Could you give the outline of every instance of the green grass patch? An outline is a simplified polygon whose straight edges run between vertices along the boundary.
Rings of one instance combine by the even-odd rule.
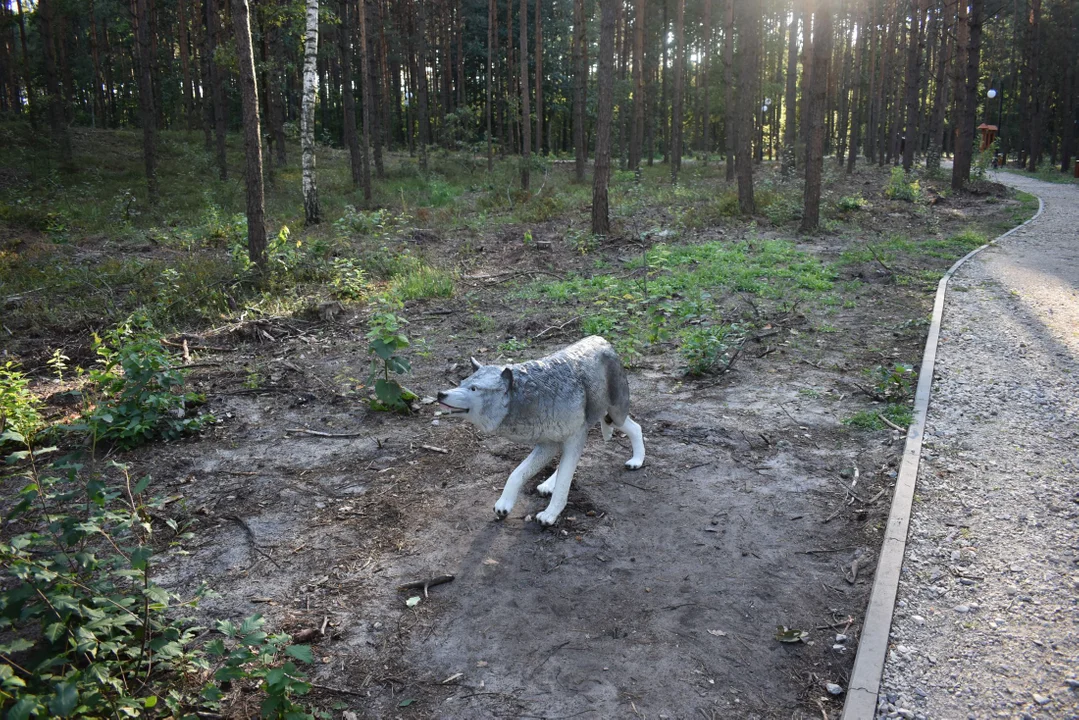
[[[862,430],[882,430],[888,426],[879,418],[882,416],[902,428],[908,427],[912,421],[911,409],[904,404],[896,403],[889,403],[881,409],[872,409],[860,411],[842,421],[846,426]]]

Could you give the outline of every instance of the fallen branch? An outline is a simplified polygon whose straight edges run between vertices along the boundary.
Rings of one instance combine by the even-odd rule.
[[[308,685],[312,687],[332,692],[360,697],[366,697],[368,696],[367,692],[362,692],[326,685],[316,683],[308,681]]]
[[[570,324],[579,320],[581,316],[577,315],[560,325],[548,327],[533,337],[535,341],[547,333],[554,330],[560,331],[566,328]]]
[[[298,433],[317,437],[332,438],[349,438],[362,436],[365,433],[331,433],[301,428],[290,428],[286,429],[286,433]]]
[[[453,575],[443,575],[428,579],[409,582],[398,586],[398,591],[423,588],[424,598],[428,597],[428,588],[453,581],[456,577]]]
[[[443,454],[450,454],[450,451],[446,449],[434,446],[424,444],[419,446],[421,448],[426,450]]]
[[[904,432],[904,429],[888,419],[881,413],[878,413],[877,416],[881,421],[891,428],[897,431]]]

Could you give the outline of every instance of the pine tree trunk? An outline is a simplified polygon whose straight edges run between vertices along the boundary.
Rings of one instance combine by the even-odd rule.
[[[574,0],[574,55],[575,61],[574,116],[575,174],[577,182],[584,182],[588,152],[587,152],[585,127],[588,73],[587,56],[587,39],[584,0]]]
[[[530,99],[529,94],[528,65],[527,0],[520,0],[519,22],[520,34],[519,50],[520,64],[521,131],[522,135],[522,156],[520,168],[521,189],[528,192],[530,185],[531,141]]]
[[[733,97],[734,27],[734,8],[735,0],[727,0],[725,11],[725,31],[723,56],[724,70],[724,112],[726,161],[725,172],[725,177],[728,182],[733,180],[735,176],[735,151],[738,135],[736,116],[737,111],[734,105]]]
[[[355,0],[339,0],[339,14],[340,24],[337,37],[342,75],[343,141],[349,152],[351,177],[354,188],[362,185],[364,172],[364,159],[361,155],[357,131],[355,95],[353,85],[353,60],[352,45],[355,11],[348,6]],[[362,85],[366,93],[367,87],[366,80]],[[365,199],[367,199],[367,187],[365,186]]]
[[[57,27],[53,5],[56,0],[39,0],[37,7],[41,40],[44,50],[46,78],[46,90],[48,98],[48,111],[52,141],[59,148],[61,165],[68,167],[72,164],[72,148],[64,111],[56,60],[56,43],[55,32]]]
[[[142,126],[144,166],[150,204],[156,204],[158,199],[158,190],[156,174],[156,114],[154,106],[150,28],[148,13],[147,0],[136,0],[135,31],[139,71],[138,78],[138,85],[140,120]]]
[[[706,164],[711,151],[710,116],[710,92],[709,73],[711,66],[711,55],[713,42],[712,33],[712,0],[704,0],[702,37],[703,49],[701,55],[700,82],[703,87],[702,94],[700,115],[701,129],[699,150],[704,154],[703,160]]]
[[[859,22],[857,30],[858,34],[853,70],[853,88],[851,128],[846,168],[846,174],[852,174],[855,168],[860,143],[862,123],[865,119],[866,92],[865,83],[866,79],[863,67],[868,32],[867,23],[870,16],[870,10],[868,6],[870,0],[866,0],[861,10]]]
[[[248,0],[232,0],[232,9],[243,111],[244,129],[244,145],[246,164],[246,205],[249,258],[262,273],[267,270],[266,246],[267,242],[266,232],[259,104],[250,26]]]
[[[952,55],[954,29],[952,23],[955,17],[957,0],[945,0],[943,13],[938,23],[940,34],[940,43],[937,51],[935,75],[935,94],[929,124],[930,145],[926,160],[926,168],[933,174],[939,173],[944,139],[944,123],[945,109],[948,103],[948,78],[946,74]]]
[[[29,117],[32,129],[37,130],[37,122],[33,100],[32,67],[29,57],[25,16],[21,0],[16,0],[22,55],[22,64],[24,76],[24,83],[27,106],[27,113]],[[40,12],[40,1],[38,7]]]
[[[271,44],[274,51],[270,71],[270,87],[266,89],[270,94],[268,103],[271,127],[275,140],[277,159],[277,165],[282,168],[287,162],[286,138],[284,128],[286,110],[285,85],[282,78],[284,70],[285,54],[282,39],[283,29],[274,26],[270,31],[272,38]]]
[[[660,116],[660,132],[663,148],[662,163],[669,163],[670,143],[670,132],[668,102],[668,82],[669,70],[667,37],[669,24],[669,18],[668,5],[670,0],[662,0],[662,25],[660,33],[661,53],[661,96],[659,112]]]
[[[223,73],[223,69],[219,65],[214,58],[216,49],[219,30],[218,12],[214,0],[206,0],[206,10],[207,60],[209,66],[213,112],[216,157],[220,179],[226,180],[228,176],[226,146],[226,114]]]
[[[1030,74],[1032,79],[1030,101],[1030,135],[1029,156],[1027,170],[1032,173],[1036,172],[1042,152],[1043,120],[1045,92],[1042,85],[1044,78],[1040,77],[1040,55],[1041,45],[1040,26],[1041,0],[1031,0],[1029,21],[1030,41],[1028,46]]]
[[[361,163],[362,169],[362,183],[365,202],[370,203],[372,196],[372,187],[370,165],[370,155],[372,120],[372,105],[374,101],[375,85],[371,69],[367,27],[367,13],[366,0],[358,0],[358,8],[360,36],[361,68],[364,80],[363,86],[362,105],[363,135]]]
[[[954,157],[952,179],[952,190],[960,190],[970,178],[976,116],[982,29],[982,10],[984,0],[971,0],[969,14],[965,19],[968,28],[965,58],[965,82],[959,104],[960,110],[956,125],[958,132]],[[965,0],[960,0],[960,16],[962,21],[965,8]]]
[[[639,174],[644,132],[644,121],[645,99],[643,58],[644,56],[645,0],[636,0],[635,6],[634,27],[633,85],[634,89],[633,116],[633,131],[631,135],[629,151],[629,169],[637,171],[639,180]]]
[[[181,94],[183,99],[184,115],[188,129],[195,129],[196,119],[193,97],[193,85],[191,76],[188,25],[185,9],[188,0],[177,0],[178,39],[182,74],[182,83]],[[96,24],[93,26],[92,43],[96,80],[97,74]]]
[[[302,172],[302,181],[306,226],[312,226],[321,223],[321,214],[317,188],[315,141],[314,133],[316,96],[318,81],[318,68],[319,0],[306,0],[306,31],[304,47],[303,90],[301,122]]]
[[[1071,160],[1075,154],[1076,130],[1076,67],[1079,60],[1079,49],[1074,42],[1070,49],[1063,91],[1063,120],[1061,128],[1061,173],[1072,173]],[[1071,15],[1071,37],[1076,39],[1077,22],[1076,15],[1073,11]]]
[[[425,0],[417,0],[417,12],[418,59],[417,77],[419,100],[419,160],[421,170],[426,173],[428,169],[428,157],[427,148],[431,141],[430,132],[429,107],[429,86],[427,72],[427,49]]]
[[[800,232],[813,232],[818,229],[825,135],[824,118],[827,83],[832,46],[832,9],[828,1],[819,4],[814,15],[813,30],[813,52],[811,85],[806,93],[808,100],[806,111],[808,122],[806,138],[807,149],[806,173],[803,214]]]
[[[96,13],[93,0],[90,0],[89,7],[90,31],[90,41],[93,75],[93,100],[95,111],[95,126],[107,127],[106,104],[104,93],[104,85],[98,43],[98,33]],[[27,98],[28,104],[31,93],[29,84],[27,84]],[[189,122],[197,122],[194,117],[190,117]],[[18,1],[21,10],[21,0]],[[22,19],[20,14],[20,23]]]
[[[611,127],[613,116],[614,52],[614,37],[617,11],[616,0],[600,0],[601,20],[597,83],[598,87],[596,133],[596,146],[593,179],[592,234],[605,236],[610,234],[608,191],[611,161],[610,152]]]
[[[496,35],[496,5],[495,0],[488,0],[488,33],[486,91],[485,117],[486,123],[487,157],[487,167],[488,173],[493,172],[492,112],[492,94],[494,39]]]
[[[739,70],[737,113],[738,130],[735,160],[737,177],[739,210],[742,215],[753,215],[756,211],[753,177],[753,157],[754,119],[758,115],[756,111],[758,94],[757,82],[758,76],[758,56],[761,51],[761,15],[750,3],[738,2],[739,16],[738,20],[739,46],[738,58]]]
[[[919,127],[918,89],[921,83],[921,71],[925,49],[925,27],[928,8],[928,0],[911,0],[911,24],[907,63],[906,88],[906,109],[905,138],[903,154],[903,167],[906,172],[910,171],[913,165],[914,156],[920,134]]]
[[[675,35],[674,93],[671,134],[671,176],[673,184],[677,184],[681,164],[682,150],[684,86],[685,80],[685,45],[684,28],[685,0],[676,0]]]
[[[542,18],[541,14],[542,0],[535,0],[535,31],[536,39],[535,58],[536,132],[535,145],[537,155],[543,155],[543,127],[544,119],[543,114],[544,110],[543,97],[543,51]]]

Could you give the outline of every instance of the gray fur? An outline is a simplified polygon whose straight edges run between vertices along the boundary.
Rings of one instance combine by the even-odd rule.
[[[639,426],[629,418],[629,387],[623,367],[613,348],[601,337],[591,336],[547,357],[509,366],[485,366],[472,359],[475,372],[456,388],[438,393],[438,399],[455,414],[461,414],[483,431],[537,446],[532,455],[512,474],[496,510],[503,517],[512,505],[521,484],[561,449],[563,459],[559,471],[540,487],[540,492],[551,491],[552,501],[546,512],[536,517],[543,523],[552,524],[564,506],[570,480],[583,447],[588,428],[602,421],[605,439],[609,438],[613,428],[627,431],[634,448],[634,456],[626,465],[634,470],[644,462],[644,448]]]

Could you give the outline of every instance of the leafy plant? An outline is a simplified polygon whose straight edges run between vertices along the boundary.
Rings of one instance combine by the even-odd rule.
[[[61,348],[57,348],[46,362],[49,367],[56,375],[59,381],[63,383],[63,374],[68,369],[67,362],[70,358],[65,354]]]
[[[72,429],[88,431],[93,445],[105,440],[127,450],[153,438],[175,439],[186,433],[195,432],[214,419],[210,414],[193,415],[190,407],[205,402],[201,394],[183,391],[184,380],[182,371],[174,367],[172,356],[152,333],[152,327],[147,321],[136,318],[107,335],[105,341],[94,335],[94,349],[99,357],[100,367],[90,370],[89,377],[99,396],[96,403]]]
[[[198,646],[202,629],[179,612],[192,608],[210,592],[203,587],[188,601],[154,583],[152,577],[154,530],[151,519],[164,513],[164,498],[146,499],[150,477],[133,481],[124,465],[112,462],[110,474],[90,474],[82,466],[63,460],[45,470],[44,456],[56,448],[33,451],[21,435],[9,430],[2,440],[23,443],[27,449],[10,455],[9,464],[20,463],[26,481],[8,518],[27,530],[0,544],[0,566],[12,581],[1,584],[0,603],[0,708],[10,720],[45,718],[158,717],[161,704],[175,718],[199,718],[205,711],[222,709],[228,682],[255,682],[265,694],[261,707],[262,718],[288,720],[314,718],[294,697],[307,693],[310,687],[291,659],[312,662],[310,647],[290,645],[289,635],[263,633],[264,620],[258,615],[248,618],[238,627],[226,620],[215,625],[223,637]],[[193,538],[186,526],[170,518],[166,520],[173,546]]]
[[[365,270],[349,258],[334,258],[333,263],[333,272],[330,279],[330,288],[335,297],[342,300],[360,300],[365,296],[368,286]]]
[[[374,409],[407,412],[409,408],[408,402],[418,396],[400,385],[396,378],[390,378],[391,373],[401,375],[408,374],[411,370],[410,361],[398,353],[409,346],[410,342],[401,327],[408,322],[394,312],[401,304],[385,299],[381,299],[382,310],[373,314],[369,321],[370,331],[366,334],[369,341],[369,353],[375,356],[372,360],[370,373],[367,380],[368,385],[374,380],[375,399],[371,402]]]
[[[686,363],[687,374],[698,376],[726,371],[730,368],[744,339],[736,325],[721,325],[717,326],[698,326],[683,332],[680,352]]]
[[[29,439],[41,428],[42,422],[39,411],[41,405],[40,401],[29,389],[29,380],[15,361],[8,361],[0,367],[0,433],[9,430]],[[0,448],[4,443],[0,439]]]
[[[859,194],[854,196],[845,196],[836,201],[835,207],[840,212],[847,212],[860,210],[869,206],[869,203]]]
[[[878,399],[885,401],[904,400],[912,396],[917,379],[917,374],[914,370],[912,365],[899,363],[889,366],[879,365],[867,370],[866,374],[874,382],[874,390]]]
[[[885,195],[890,198],[910,202],[914,202],[921,198],[921,190],[919,180],[908,181],[907,175],[901,167],[896,166],[892,168],[890,175],[889,181],[885,189]]]

